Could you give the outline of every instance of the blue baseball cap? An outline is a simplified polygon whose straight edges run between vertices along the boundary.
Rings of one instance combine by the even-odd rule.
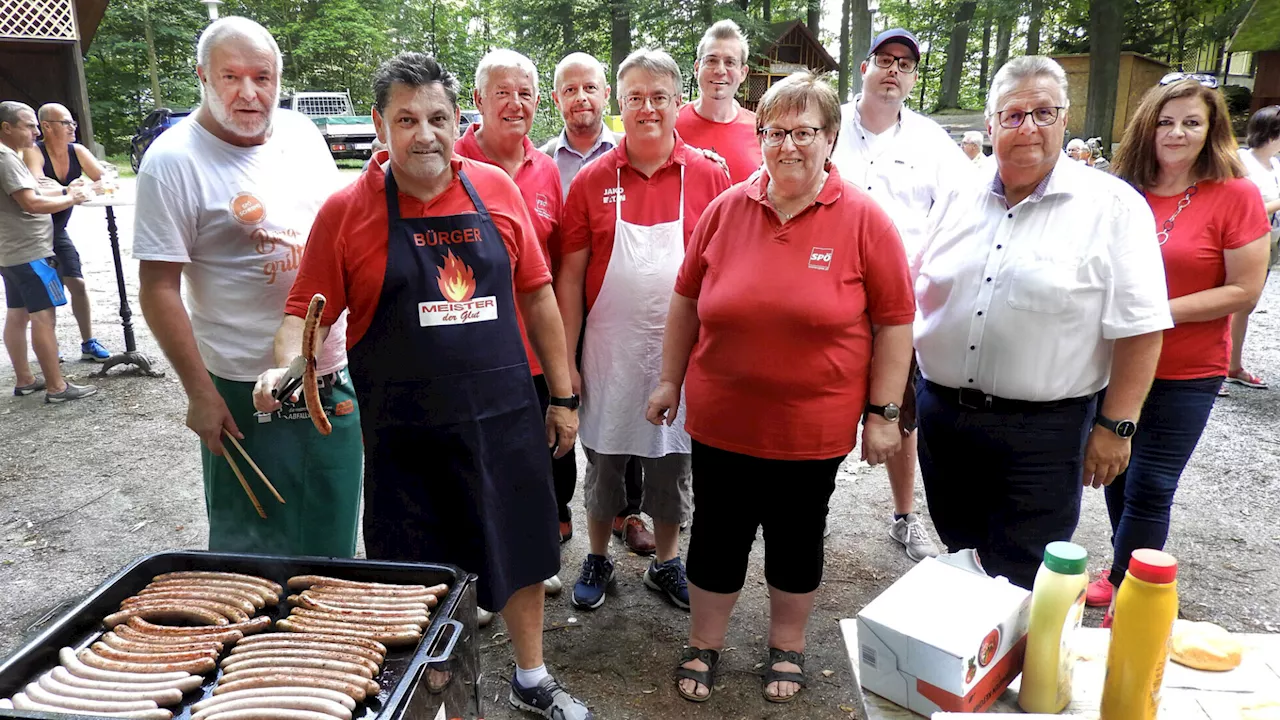
[[[874,38],[869,55],[877,52],[885,45],[892,43],[902,44],[910,49],[917,63],[920,58],[919,42],[915,36],[907,30],[902,28],[893,28],[881,32]]]

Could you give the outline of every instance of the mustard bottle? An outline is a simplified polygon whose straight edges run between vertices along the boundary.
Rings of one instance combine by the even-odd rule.
[[[1167,661],[1172,627],[1178,612],[1176,582],[1177,562],[1171,555],[1153,549],[1140,549],[1133,552],[1125,578],[1118,591],[1100,713],[1100,720],[1156,720],[1165,666]]]
[[[1018,699],[1019,706],[1028,713],[1057,714],[1071,702],[1073,672],[1075,660],[1071,639],[1082,621],[1088,579],[1086,574],[1087,552],[1083,547],[1069,542],[1052,542],[1045,547],[1043,562],[1035,578],[1031,600],[1025,657]]]

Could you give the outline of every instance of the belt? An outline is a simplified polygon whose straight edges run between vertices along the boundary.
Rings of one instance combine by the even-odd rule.
[[[1019,412],[1051,410],[1057,408],[1077,406],[1090,402],[1097,394],[1086,396],[1041,402],[1001,398],[974,388],[950,388],[925,379],[924,382],[929,390],[944,400],[966,409],[997,412]]]

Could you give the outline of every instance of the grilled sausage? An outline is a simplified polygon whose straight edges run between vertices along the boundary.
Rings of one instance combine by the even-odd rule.
[[[245,661],[252,660],[284,658],[292,658],[337,661],[361,666],[369,670],[371,677],[380,671],[379,663],[360,655],[343,651],[327,650],[270,648],[263,650],[230,655],[220,663],[221,667],[227,670]]]
[[[122,712],[153,709],[157,709],[158,705],[155,701],[134,699],[122,700],[88,699],[71,695],[61,695],[47,690],[36,683],[30,683],[22,690],[32,701],[77,710],[93,712]]]
[[[60,696],[105,701],[125,701],[150,700],[158,706],[176,705],[182,701],[183,691],[176,688],[153,690],[132,690],[126,691],[81,687],[61,682],[53,677],[53,673],[49,672],[39,678],[37,683],[47,691]]]
[[[144,591],[155,591],[163,589],[173,590],[178,589],[192,590],[201,589],[215,589],[238,590],[242,592],[256,595],[262,599],[266,604],[273,605],[278,603],[279,595],[269,589],[257,584],[232,580],[192,579],[183,579],[154,581],[147,585]]]
[[[67,714],[78,714],[77,711],[64,707],[35,702],[23,693],[19,692],[13,696],[12,703],[15,709],[22,710],[38,711]],[[149,710],[98,712],[91,713],[115,717],[130,718],[136,720],[171,720],[173,715],[170,711],[158,708]]]
[[[125,662],[103,658],[95,653],[90,649],[86,649],[77,654],[77,658],[88,666],[108,671],[124,673],[150,674],[181,671],[193,674],[204,674],[210,672],[216,668],[217,664],[214,658],[208,656],[194,660],[158,663],[147,663]]]
[[[117,637],[136,644],[154,646],[159,651],[168,651],[163,648],[204,644],[213,644],[220,650],[225,643],[233,643],[245,636],[239,630],[227,630],[222,625],[223,631],[216,634],[170,634],[166,632],[142,631],[128,625],[120,625],[111,630]],[[195,630],[198,628],[180,628],[184,630]]]
[[[348,644],[355,647],[360,647],[374,651],[382,658],[387,654],[388,650],[384,644],[376,641],[329,633],[310,633],[274,632],[245,638],[236,645],[236,650],[243,648],[247,650],[264,643],[287,642],[312,642]]]
[[[358,703],[366,698],[365,686],[323,677],[280,673],[275,675],[251,677],[229,682],[221,682],[212,690],[215,696],[240,690],[270,687],[289,687],[300,686],[326,689],[343,693]]]
[[[391,647],[399,647],[417,644],[421,639],[421,633],[416,626],[409,626],[410,630],[374,629],[358,629],[353,626],[330,625],[316,624],[324,621],[316,621],[306,618],[294,618],[277,621],[277,627],[283,630],[307,633],[320,633],[372,640]]]
[[[250,603],[254,611],[264,608],[268,603],[268,598],[274,597],[266,589],[248,586],[235,587],[200,585],[168,585],[154,586],[150,585],[139,590],[137,594],[131,597],[139,600],[175,596],[188,596],[192,594],[209,595],[219,599],[226,598],[234,598]]]
[[[135,601],[131,604],[123,605],[121,612],[138,608],[179,606],[189,608],[201,608],[220,615],[232,623],[239,623],[246,622],[251,618],[249,614],[228,603],[190,598],[182,599],[147,599],[149,596],[140,596],[141,599]]]
[[[243,582],[262,585],[278,597],[283,591],[282,586],[268,579],[253,575],[228,572],[202,571],[177,571],[154,576],[153,581],[201,579],[210,580],[222,580],[238,582]]]
[[[229,658],[222,666],[225,673],[239,672],[248,669],[282,667],[334,670],[371,679],[376,673],[376,669],[372,670],[362,663],[355,663],[329,658],[304,657],[285,655],[274,655],[270,657],[248,658]]]
[[[95,655],[105,659],[118,661],[154,664],[172,662],[180,662],[205,658],[216,659],[219,654],[218,650],[208,649],[180,652],[138,652],[119,650],[100,641],[92,644],[90,648]]]
[[[288,596],[288,604],[295,607],[305,607],[316,610],[337,611],[349,610],[360,611],[369,611],[377,613],[392,613],[410,611],[418,611],[428,615],[431,608],[438,603],[433,596],[428,596],[426,601],[407,600],[402,602],[398,600],[383,602],[374,601],[368,602],[339,595],[327,595],[307,590],[300,594]]]
[[[246,622],[229,624],[221,627],[178,627],[153,624],[141,618],[134,618],[129,621],[129,626],[137,630],[155,635],[182,636],[196,635],[200,636],[211,635],[226,631],[238,631],[243,635],[258,633],[270,627],[271,622],[268,616],[258,616]]]
[[[185,603],[173,602],[140,605],[121,610],[108,616],[102,621],[105,627],[114,628],[136,618],[196,623],[208,626],[230,624],[228,617],[204,608],[191,606]]]
[[[290,654],[307,653],[319,656],[330,654],[366,660],[379,667],[383,661],[383,656],[377,652],[364,647],[340,642],[294,641],[267,642],[250,645],[239,645],[233,649],[229,657],[240,657],[245,655],[258,656],[271,652]],[[291,633],[276,633],[273,635],[291,635]]]
[[[366,590],[380,590],[403,591],[409,594],[421,594],[430,590],[435,594],[444,595],[447,591],[447,585],[437,585],[430,588],[420,584],[397,584],[355,581],[325,576],[311,575],[299,575],[289,578],[288,585],[289,589],[300,590],[315,586],[339,587]]]
[[[297,677],[319,677],[349,683],[361,688],[369,695],[376,694],[379,690],[378,684],[370,679],[357,674],[353,674],[340,671],[298,667],[278,668],[265,667],[240,670],[226,673],[221,677],[221,682],[230,682],[257,677],[267,677],[283,673]]]
[[[324,411],[319,394],[317,374],[317,358],[319,350],[319,334],[321,319],[326,303],[325,295],[317,293],[311,298],[304,320],[304,326],[302,338],[301,355],[306,361],[303,376],[303,392],[309,416],[320,434],[324,436],[329,436],[333,428]]]
[[[172,671],[139,673],[108,670],[89,666],[80,660],[71,648],[65,647],[59,651],[59,660],[61,665],[72,674],[87,679],[126,683],[132,682],[139,683],[148,683],[172,680],[180,680],[192,675],[184,671]]]
[[[213,712],[204,717],[208,720],[334,720],[333,716],[326,713],[300,709],[284,709],[250,708],[217,712]]]
[[[252,615],[265,605],[260,596],[213,590],[159,590],[152,592],[131,596],[122,601],[121,609],[144,602],[199,600],[216,602],[231,605],[247,615]]]
[[[351,720],[352,712],[341,704],[322,698],[303,696],[268,696],[266,697],[244,697],[209,707],[204,710],[193,713],[192,720],[204,720],[212,715],[236,711],[258,709],[300,711],[319,713],[329,718],[339,720]]]
[[[349,710],[355,710],[356,702],[348,695],[335,691],[317,687],[283,686],[279,687],[265,687],[236,690],[232,692],[216,695],[200,701],[191,706],[192,712],[199,712],[214,706],[242,699],[250,698],[312,697],[330,700]]]
[[[429,624],[430,620],[427,615],[418,613],[376,614],[369,614],[357,612],[334,612],[313,610],[305,608],[294,608],[291,613],[291,617],[309,618],[333,622],[377,626],[413,625],[422,628]]]
[[[63,667],[55,667],[49,674],[51,678],[66,685],[83,688],[123,692],[146,692],[176,689],[183,693],[192,691],[200,687],[204,679],[200,676],[187,674],[181,679],[152,682],[122,682],[78,677]]]
[[[183,643],[153,642],[143,641],[127,638],[114,631],[108,631],[99,638],[100,643],[124,652],[151,654],[160,653],[177,653],[211,651],[216,655],[221,653],[223,642],[201,642]],[[127,630],[128,626],[122,626],[120,630]]]
[[[387,625],[381,625],[345,619],[337,620],[332,620],[296,615],[291,615],[280,622],[287,621],[294,623],[302,623],[317,628],[329,630],[355,630],[368,633],[391,632],[409,632],[420,633],[421,629],[418,625],[407,623],[398,623]]]

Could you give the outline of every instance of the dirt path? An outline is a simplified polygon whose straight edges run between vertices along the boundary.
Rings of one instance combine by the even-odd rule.
[[[42,396],[11,398],[12,367],[0,359],[0,575],[0,657],[16,649],[46,615],[70,604],[136,556],[165,549],[203,547],[206,531],[196,438],[183,427],[185,401],[175,376],[158,379],[121,375],[92,380],[102,388],[98,396],[64,406],[45,406]],[[808,668],[812,686],[794,706],[773,706],[761,700],[756,665],[764,660],[767,608],[759,543],[729,637],[718,692],[712,702],[697,706],[677,698],[668,679],[687,632],[687,616],[644,588],[640,579],[647,561],[615,548],[619,586],[602,609],[587,614],[573,609],[565,595],[547,602],[547,632],[548,666],[604,718],[848,718],[858,699],[837,627],[911,566],[887,536],[890,497],[885,472],[848,461],[833,499],[825,575],[809,635]],[[1233,390],[1233,397],[1219,401],[1178,494],[1169,550],[1180,559],[1183,615],[1250,632],[1280,632],[1280,402],[1280,391]],[[70,228],[82,255],[94,302],[97,334],[113,351],[123,345],[102,209],[77,209]],[[1254,315],[1246,357],[1253,371],[1280,381],[1280,291],[1273,282],[1262,302],[1276,311]],[[484,653],[486,716],[492,720],[525,717],[507,708],[505,683],[512,669],[500,619],[487,630]],[[1106,513],[1101,493],[1088,491],[1077,539],[1092,553],[1091,571],[1103,568],[1109,556]],[[78,337],[68,308],[60,314],[59,334],[70,374],[82,382],[94,368],[78,363]],[[578,492],[576,538],[565,546],[562,577],[569,592],[587,547]],[[130,257],[132,211],[119,212],[131,300],[136,314],[136,264]],[[140,348],[160,360],[159,351],[138,315],[137,331]],[[1101,617],[1091,610],[1086,621],[1096,625]]]

